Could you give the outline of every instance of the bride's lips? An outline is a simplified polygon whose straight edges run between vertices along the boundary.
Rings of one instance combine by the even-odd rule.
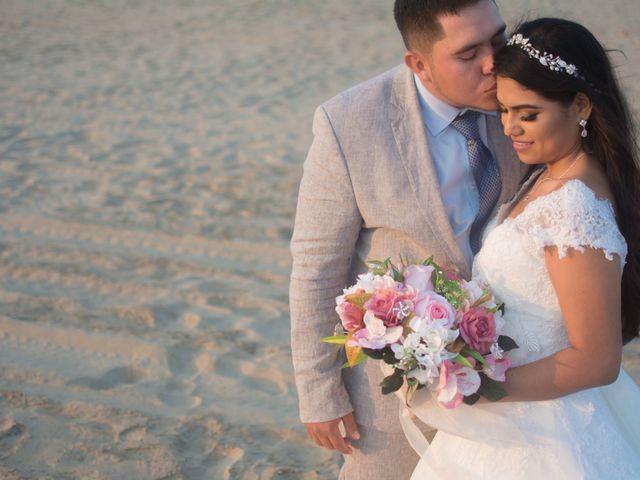
[[[527,150],[532,146],[533,142],[528,142],[512,140],[513,148],[518,152],[526,151]]]
[[[485,90],[485,93],[495,93],[497,90],[497,84],[493,84],[491,87]]]

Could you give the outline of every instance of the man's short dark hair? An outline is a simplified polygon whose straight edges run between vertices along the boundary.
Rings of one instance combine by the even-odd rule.
[[[394,6],[394,17],[398,28],[408,51],[415,47],[424,40],[429,44],[441,38],[444,33],[438,17],[445,15],[456,15],[464,8],[478,3],[482,0],[396,0]]]

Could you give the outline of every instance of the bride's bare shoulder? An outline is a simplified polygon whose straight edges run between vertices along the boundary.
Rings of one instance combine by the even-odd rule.
[[[601,199],[607,199],[615,206],[615,198],[608,182],[605,172],[595,159],[590,158],[583,168],[576,172],[575,179],[579,180],[595,193],[596,196]]]

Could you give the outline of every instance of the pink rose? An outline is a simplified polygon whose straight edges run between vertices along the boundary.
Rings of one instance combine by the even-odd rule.
[[[474,349],[480,353],[485,354],[489,352],[492,344],[496,341],[496,325],[494,315],[482,308],[471,308],[464,313],[460,322],[459,328],[460,334],[465,341]]]
[[[422,265],[409,265],[404,272],[404,284],[415,289],[421,293],[433,291],[434,289],[431,279],[432,274],[435,267]]]
[[[489,366],[483,366],[483,372],[490,378],[494,380],[502,382],[506,381],[506,371],[510,368],[511,364],[510,360],[506,357],[501,359],[497,359],[491,354],[485,357],[485,359]]]
[[[401,302],[408,299],[408,296],[399,294],[398,292],[391,290],[378,290],[374,296],[366,302],[365,309],[370,312],[383,321],[386,327],[393,327],[401,324],[405,317],[401,315],[397,315],[398,311],[397,308],[402,306]]]
[[[364,314],[362,310],[356,306],[346,301],[336,307],[336,310],[343,326],[346,331],[350,332],[364,327],[363,318]]]
[[[365,304],[365,309],[372,312],[375,316],[384,321],[390,319],[393,314],[393,307],[398,298],[398,294],[394,291],[390,290],[385,290],[379,289]]]
[[[416,298],[415,305],[415,314],[420,317],[428,319],[431,321],[437,321],[446,327],[450,327],[454,324],[456,317],[456,312],[445,298],[433,292],[431,292],[425,295],[420,295]]]

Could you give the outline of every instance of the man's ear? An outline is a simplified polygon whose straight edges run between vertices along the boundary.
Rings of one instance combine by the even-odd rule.
[[[406,51],[404,58],[405,65],[421,80],[424,86],[430,84],[432,80],[431,68],[424,54],[414,51]]]

